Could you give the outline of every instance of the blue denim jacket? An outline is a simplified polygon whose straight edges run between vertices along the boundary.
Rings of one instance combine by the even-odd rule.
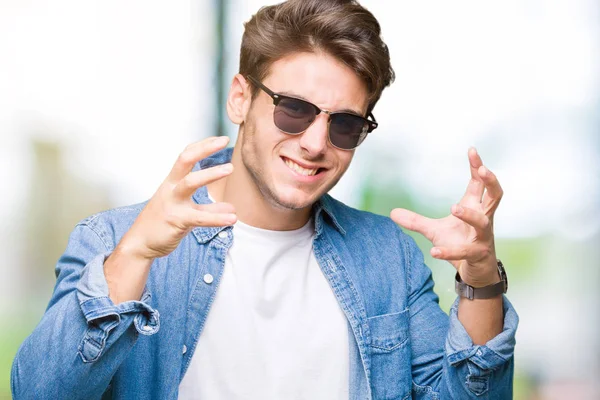
[[[144,206],[145,203],[106,211],[84,219],[73,230],[67,247],[56,266],[57,280],[53,295],[41,322],[20,347],[12,367],[11,386],[14,399],[176,399],[179,385],[190,362],[220,281],[227,251],[232,243],[232,227],[195,228],[172,254],[154,261],[142,299],[114,305],[110,299],[102,265]],[[413,241],[388,218],[353,209],[325,195],[314,206],[315,229],[314,254],[347,319],[350,344],[350,399],[512,399],[513,355],[518,317],[508,300],[504,298],[504,331],[483,346],[474,345],[457,317],[457,301],[448,316],[439,308],[430,269],[424,264],[422,254]],[[200,162],[194,169],[204,168],[230,161],[230,148]],[[198,203],[209,203],[206,188],[201,188],[192,197]],[[203,279],[209,273],[215,280]]]

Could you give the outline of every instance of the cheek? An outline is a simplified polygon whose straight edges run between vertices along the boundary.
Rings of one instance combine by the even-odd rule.
[[[352,151],[347,151],[337,150],[338,152],[339,168],[341,172],[345,172],[348,168],[352,160],[354,154],[354,150]]]
[[[289,136],[284,134],[273,124],[272,117],[268,110],[267,110],[259,114],[256,111],[248,120],[248,122],[252,122],[252,131],[253,141],[261,144],[260,152],[265,152],[277,145]]]

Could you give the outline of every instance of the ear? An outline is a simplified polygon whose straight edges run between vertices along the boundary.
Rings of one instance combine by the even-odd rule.
[[[240,125],[244,122],[251,103],[251,88],[247,81],[241,74],[236,74],[233,79],[230,87],[226,106],[228,115],[231,121],[235,124]]]

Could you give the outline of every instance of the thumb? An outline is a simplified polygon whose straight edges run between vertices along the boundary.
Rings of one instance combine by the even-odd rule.
[[[396,208],[391,211],[390,216],[393,221],[397,224],[406,229],[417,232],[424,236],[431,241],[430,235],[431,231],[430,227],[432,220],[414,212],[404,209],[400,208]]]

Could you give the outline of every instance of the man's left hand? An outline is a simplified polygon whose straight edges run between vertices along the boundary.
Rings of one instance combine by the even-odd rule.
[[[464,282],[475,287],[481,287],[500,282],[497,266],[493,229],[493,217],[503,195],[503,191],[495,175],[484,166],[480,157],[475,149],[471,148],[468,152],[470,166],[471,178],[464,195],[460,202],[452,206],[450,215],[440,219],[431,219],[405,209],[397,208],[391,211],[390,215],[393,221],[405,228],[419,233],[426,237],[434,246],[430,252],[434,258],[447,260],[456,268]]]

